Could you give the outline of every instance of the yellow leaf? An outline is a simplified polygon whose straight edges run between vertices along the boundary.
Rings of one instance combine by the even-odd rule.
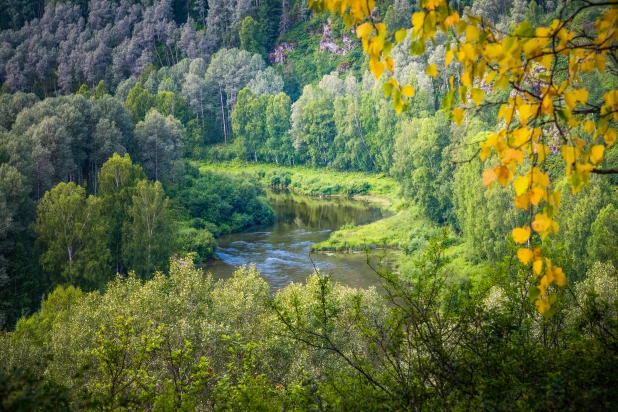
[[[542,214],[536,214],[535,219],[532,224],[532,229],[537,232],[541,233],[545,232],[550,229],[551,223],[551,219],[548,217]]]
[[[386,36],[387,28],[385,24],[383,23],[378,23],[376,26],[376,30],[380,36]]]
[[[436,77],[438,73],[436,64],[434,64],[427,66],[426,71],[426,72],[429,76]]]
[[[412,24],[415,30],[419,29],[423,26],[425,17],[425,13],[423,12],[417,12],[412,14]]]
[[[367,38],[372,31],[373,31],[373,26],[369,23],[367,22],[362,24],[357,27],[357,37],[360,38]]]
[[[596,65],[599,72],[604,73],[606,65],[606,58],[604,54],[595,54],[595,57],[594,55]]]
[[[589,94],[587,90],[582,88],[577,90],[566,92],[564,94],[564,100],[568,107],[572,110],[576,107],[576,103],[579,102],[583,105],[585,105],[588,99]]]
[[[575,148],[570,146],[563,146],[561,149],[563,159],[567,165],[567,167],[574,163],[575,161]]]
[[[474,26],[468,26],[466,29],[466,41],[468,42],[472,42],[478,39],[480,32],[478,28]]]
[[[483,145],[481,148],[481,150],[480,157],[481,161],[485,161],[491,154],[491,147],[487,145]]]
[[[603,159],[605,147],[604,145],[596,145],[592,147],[591,151],[590,160],[596,165],[598,165]]]
[[[407,97],[411,98],[415,95],[415,91],[413,86],[407,85],[401,89],[402,94]]]
[[[526,193],[519,196],[518,195],[515,199],[515,204],[516,208],[523,209],[527,211],[530,203],[528,194]]]
[[[513,131],[514,145],[515,147],[519,147],[525,144],[529,139],[530,134],[530,130],[525,127],[521,127]]]
[[[385,59],[385,63],[386,69],[392,73],[394,70],[394,59],[390,56],[389,56]]]
[[[464,110],[460,108],[456,108],[454,109],[453,110],[453,117],[454,119],[458,125],[461,125],[464,115]]]
[[[595,125],[594,121],[586,121],[584,124],[584,129],[585,129],[587,133],[591,134],[593,133],[595,129]]]
[[[523,153],[521,150],[510,148],[508,148],[505,152],[504,158],[503,159],[503,163],[506,164],[510,164],[514,162],[522,163],[523,161]]]
[[[607,146],[611,146],[615,141],[617,137],[617,133],[615,129],[611,128],[608,128],[604,134],[604,140]]]
[[[538,312],[544,315],[551,309],[551,305],[548,298],[544,298],[540,299],[537,299],[535,302]]]
[[[453,50],[450,50],[446,52],[445,62],[445,66],[448,66],[451,62],[453,58]]]
[[[545,190],[539,187],[533,187],[528,194],[530,201],[533,205],[538,206],[538,205],[543,198],[545,194]]]
[[[526,264],[531,260],[533,259],[533,252],[529,249],[525,248],[521,248],[517,250],[517,255],[521,263]]]
[[[540,64],[544,66],[546,70],[550,70],[552,62],[553,62],[553,54],[544,54],[540,59]]]
[[[483,185],[486,186],[490,185],[497,179],[497,175],[493,169],[485,169],[483,173]]]
[[[553,270],[554,279],[554,283],[559,286],[566,286],[566,278],[564,273],[561,268],[557,267],[554,267]]]
[[[506,186],[510,180],[512,176],[512,174],[506,166],[499,166],[495,168],[496,175],[498,176],[498,183],[503,186]]]
[[[528,188],[529,182],[529,178],[525,176],[521,176],[517,178],[516,178],[513,183],[517,196],[519,196],[526,192]]]
[[[481,104],[483,100],[484,96],[484,92],[482,89],[478,88],[472,88],[471,90],[471,94],[472,98],[477,106]]]
[[[523,50],[526,57],[530,58],[538,55],[536,52],[538,48],[538,43],[536,39],[529,39],[523,46]]]
[[[463,85],[467,87],[471,85],[472,83],[472,79],[469,72],[467,71],[465,72],[464,72],[461,78],[461,81]]]
[[[524,243],[530,238],[530,234],[531,234],[530,230],[527,226],[522,228],[517,228],[513,229],[512,234],[514,241],[519,244]]]
[[[541,260],[535,260],[533,263],[533,269],[536,275],[540,275],[542,271],[543,261]]]
[[[370,70],[374,75],[375,79],[379,79],[384,71],[385,68],[383,63],[381,61],[377,60],[370,60],[369,64],[370,66]]]
[[[520,122],[524,125],[526,124],[532,113],[532,108],[531,106],[526,104],[522,104],[517,108],[520,119]]]
[[[544,161],[550,153],[550,149],[548,145],[542,144],[537,144],[536,146],[537,160],[539,163]]]

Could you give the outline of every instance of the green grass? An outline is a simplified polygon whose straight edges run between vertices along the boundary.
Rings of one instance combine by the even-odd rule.
[[[345,172],[322,168],[313,168],[305,166],[280,166],[269,164],[239,162],[217,163],[198,162],[197,165],[202,172],[207,170],[231,173],[249,173],[255,175],[265,186],[282,185],[278,182],[285,182],[288,189],[296,193],[313,196],[351,196],[377,202],[388,208],[399,200],[400,184],[386,174],[371,174],[360,172]]]
[[[362,251],[366,248],[371,249],[389,248],[394,249],[401,249],[409,252],[424,243],[428,236],[436,232],[437,227],[422,217],[416,208],[410,207],[398,212],[394,215],[366,225],[358,226],[345,226],[331,234],[329,240],[311,245],[311,251],[332,252],[355,252]]]

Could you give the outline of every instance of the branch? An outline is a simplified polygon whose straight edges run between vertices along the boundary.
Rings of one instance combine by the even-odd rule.
[[[596,169],[596,168],[592,170],[591,173],[593,173],[601,175],[605,175],[618,174],[618,168],[610,169]]]

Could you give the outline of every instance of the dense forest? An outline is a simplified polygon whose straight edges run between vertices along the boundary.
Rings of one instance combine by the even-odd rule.
[[[0,410],[557,410],[612,410],[617,409],[618,315],[618,145],[614,145],[618,115],[618,3],[571,0],[360,1],[254,0],[0,0],[0,249]],[[364,251],[382,288],[354,289],[318,271],[304,282],[273,290],[254,266],[241,266],[231,279],[216,279],[202,267],[215,256],[220,236],[274,223],[276,216],[265,196],[267,186],[307,194],[385,197],[377,179],[396,180],[399,190],[383,202],[394,217],[363,227],[345,227],[312,251]],[[511,56],[495,66],[485,63],[522,41],[518,55],[541,54],[525,61]],[[397,248],[397,260],[385,264],[375,249]]]

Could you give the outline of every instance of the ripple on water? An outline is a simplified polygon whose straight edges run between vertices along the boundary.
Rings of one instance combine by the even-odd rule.
[[[364,203],[358,201],[358,208],[349,205],[357,205],[348,201],[343,208],[334,200],[315,201],[313,198],[311,202],[302,202],[294,201],[272,204],[278,219],[269,228],[220,236],[217,251],[218,259],[207,264],[205,269],[212,272],[216,278],[227,278],[240,266],[253,263],[273,289],[278,289],[292,282],[303,282],[314,273],[314,263],[323,274],[332,275],[335,280],[354,287],[376,285],[377,280],[365,262],[364,256],[351,256],[347,258],[317,254],[309,256],[309,245],[328,239],[329,233],[347,223],[364,224],[382,217],[381,209],[369,207]]]

